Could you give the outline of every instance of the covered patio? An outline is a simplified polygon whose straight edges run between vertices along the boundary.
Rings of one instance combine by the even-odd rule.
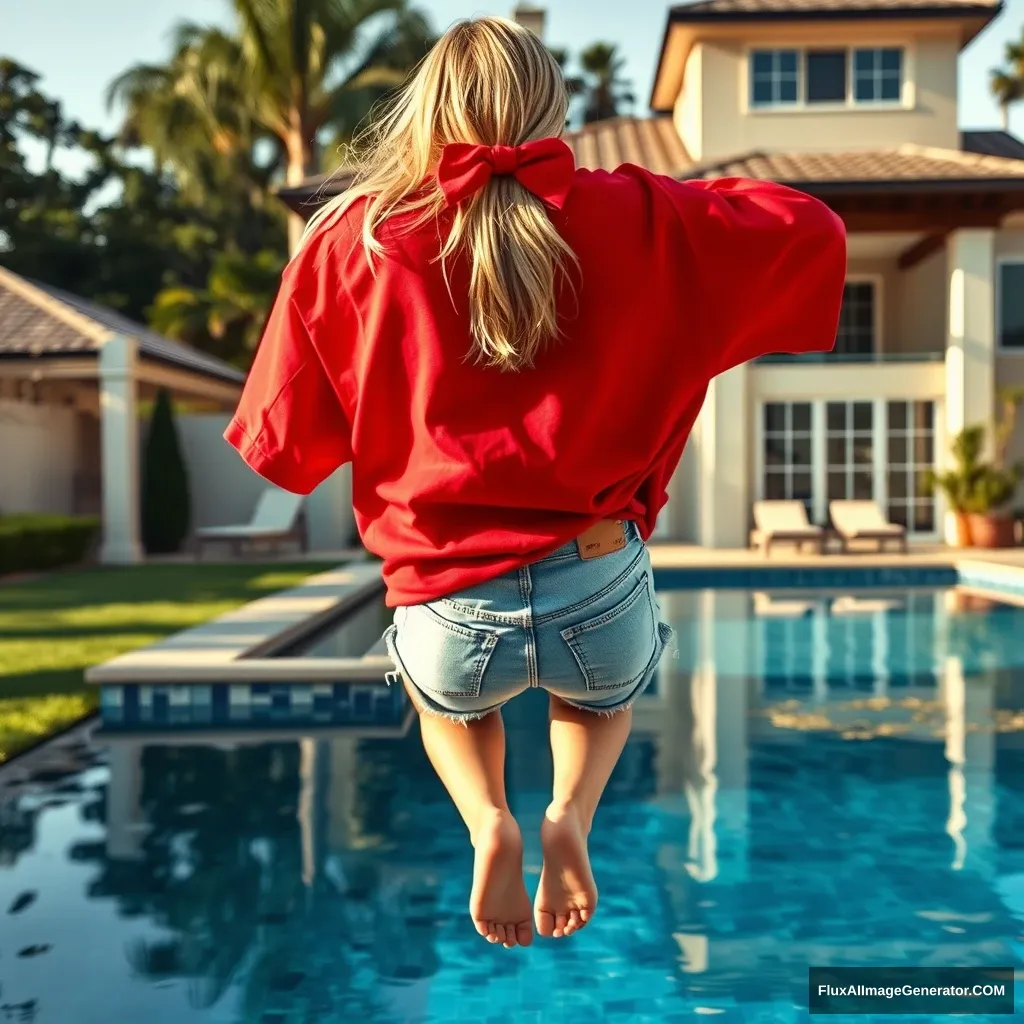
[[[141,560],[139,503],[141,413],[162,387],[172,392],[178,411],[229,413],[237,402],[244,376],[242,371],[186,345],[169,340],[111,310],[55,289],[33,283],[0,267],[0,451],[0,512],[50,512],[100,515],[104,529],[99,558],[104,564],[129,564]]]

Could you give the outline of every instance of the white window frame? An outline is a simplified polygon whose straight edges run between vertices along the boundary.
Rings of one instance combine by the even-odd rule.
[[[885,352],[884,323],[884,276],[880,273],[848,273],[845,280],[845,284],[872,284],[874,291],[874,318],[873,329],[875,346],[873,355],[878,356]]]
[[[744,59],[741,63],[741,79],[740,92],[742,113],[776,115],[788,113],[806,113],[908,111],[914,109],[916,102],[916,53],[913,44],[903,40],[886,40],[870,39],[844,45],[808,45],[806,40],[799,42],[780,42],[769,45],[749,45],[744,48]],[[860,50],[875,50],[898,49],[903,51],[901,93],[899,100],[854,101],[854,52]],[[796,51],[798,56],[797,73],[797,102],[758,104],[753,103],[752,59],[755,52]],[[806,53],[817,50],[831,51],[842,50],[847,51],[847,96],[844,102],[806,102]]]
[[[997,352],[1012,356],[1024,356],[1024,346],[1004,346],[1002,342],[1003,327],[1002,320],[1002,279],[1004,266],[1024,266],[1024,256],[1007,255],[998,257],[995,263],[994,298],[994,317]]]

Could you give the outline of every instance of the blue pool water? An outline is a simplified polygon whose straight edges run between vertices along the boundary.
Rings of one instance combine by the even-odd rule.
[[[424,759],[415,729],[388,720],[296,736],[237,732],[175,739],[93,734],[59,743],[0,773],[0,1021],[66,1024],[334,1024],[338,1022],[677,1022],[708,1015],[748,1022],[806,1020],[807,965],[1021,965],[1024,940],[1024,609],[973,601],[956,590],[838,593],[664,592],[662,609],[679,633],[679,646],[637,708],[635,729],[599,812],[591,850],[602,899],[594,923],[572,939],[507,952],[479,941],[465,914],[472,857],[462,827]],[[534,887],[539,867],[536,832],[551,777],[542,693],[517,699],[507,713],[510,800],[527,836],[528,884]]]

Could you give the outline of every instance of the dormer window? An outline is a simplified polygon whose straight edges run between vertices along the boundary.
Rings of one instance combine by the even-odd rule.
[[[818,49],[757,49],[750,53],[750,107],[758,109],[784,108],[797,109],[821,106],[840,107],[859,107],[869,105],[899,105],[903,97],[904,53],[901,48],[889,47]]]

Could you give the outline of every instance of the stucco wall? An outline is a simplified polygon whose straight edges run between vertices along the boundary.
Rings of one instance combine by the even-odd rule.
[[[700,140],[686,142],[704,160],[713,160],[759,149],[806,152],[895,147],[908,143],[953,148],[959,145],[956,107],[958,42],[954,35],[914,35],[898,31],[830,25],[823,27],[764,27],[751,36],[715,39],[696,44],[690,56],[694,74],[689,67],[676,109],[676,125],[690,133],[699,125]],[[858,109],[748,110],[748,54],[750,47],[831,47],[900,45],[906,47],[905,78],[911,84],[905,93],[906,109]],[[700,118],[697,122],[694,115],[693,78],[700,82]]]
[[[6,399],[0,401],[0,513],[34,512],[68,514],[73,513],[74,483],[77,450],[75,428],[77,412],[69,407],[43,404],[37,405]]]
[[[192,497],[193,522],[196,527],[241,523],[249,520],[259,496],[268,485],[248,467],[222,437],[229,418],[226,413],[182,415],[177,420],[188,472]],[[311,549],[329,551],[348,546],[354,537],[354,520],[351,508],[350,467],[343,467],[306,500]]]
[[[900,306],[898,313],[898,333],[894,339],[893,350],[909,352],[943,353],[946,347],[948,310],[948,276],[946,251],[944,247],[912,268],[899,272]]]

